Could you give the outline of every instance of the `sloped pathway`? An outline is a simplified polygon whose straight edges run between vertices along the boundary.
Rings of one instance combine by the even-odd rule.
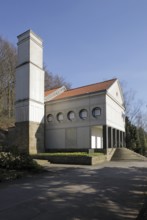
[[[147,162],[106,162],[97,166],[78,166],[56,165],[49,165],[47,168],[48,172],[35,176],[16,181],[10,184],[0,184],[0,219],[3,220],[61,220],[114,220],[129,220],[136,219],[144,201],[147,190]]]
[[[116,149],[111,159],[111,161],[121,161],[119,160],[127,161],[131,161],[129,160],[134,161],[146,161],[147,163],[147,157],[141,155],[127,148],[123,148],[125,147],[121,148],[116,148]]]

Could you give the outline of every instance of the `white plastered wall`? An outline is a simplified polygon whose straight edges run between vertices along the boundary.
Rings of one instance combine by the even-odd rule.
[[[73,135],[75,136],[76,140],[76,141],[71,140],[74,142],[75,146],[72,146],[72,148],[81,148],[86,149],[90,148],[91,144],[91,127],[105,124],[105,94],[96,94],[88,95],[76,97],[64,100],[53,101],[47,102],[45,106],[46,110],[46,112],[45,110],[46,119],[48,114],[52,114],[53,118],[54,118],[52,123],[47,122],[47,119],[46,122],[45,136],[46,142],[46,149],[53,148],[68,148],[69,146],[69,141],[66,140],[71,138],[69,136],[67,139],[67,130],[71,130],[71,134],[74,129],[74,131]],[[92,110],[96,107],[100,107],[101,109],[101,115],[97,118],[93,117],[92,112]],[[86,109],[88,112],[88,116],[86,120],[82,120],[79,115],[81,109]],[[75,120],[71,121],[69,120],[67,116],[70,111],[74,111],[75,115]],[[57,113],[62,112],[64,116],[64,118],[63,122],[59,123],[57,119]]]
[[[30,64],[30,70],[29,87],[29,96],[31,100],[35,100],[39,102],[44,103],[44,71],[35,66],[36,65]]]
[[[123,106],[123,102],[124,103],[122,92],[118,81],[118,79],[108,90],[106,97],[106,123],[107,125],[120,130],[124,132],[125,132],[125,110]]]
[[[18,61],[17,65],[19,66],[21,64],[29,61],[41,68],[43,67],[43,57],[42,44],[42,40],[34,33],[30,30],[28,31],[27,31],[21,35],[18,36],[19,41],[18,44]]]
[[[44,72],[42,68],[43,64],[42,41],[39,37],[34,34],[31,30],[24,32],[23,34],[18,36],[19,41],[18,44],[18,65],[16,71],[16,102],[15,106],[16,118],[16,122],[22,122],[29,121],[33,122],[42,123],[43,122],[44,114]]]
[[[16,88],[15,94],[16,92],[16,101],[27,99],[29,96],[29,65],[24,65],[22,66],[17,68],[16,71],[16,86],[15,90]]]

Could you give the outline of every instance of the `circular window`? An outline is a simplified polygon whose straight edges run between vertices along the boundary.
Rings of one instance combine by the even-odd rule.
[[[54,115],[51,114],[47,115],[47,120],[48,122],[52,122],[53,120],[53,116]]]
[[[92,115],[95,117],[97,117],[101,115],[101,108],[97,107],[92,110]]]
[[[86,119],[88,117],[88,113],[86,109],[82,109],[79,114],[80,118],[82,119]]]
[[[63,121],[64,118],[63,113],[58,113],[57,115],[57,119],[59,122]]]
[[[68,114],[68,119],[72,121],[75,119],[75,113],[72,111],[71,110]]]

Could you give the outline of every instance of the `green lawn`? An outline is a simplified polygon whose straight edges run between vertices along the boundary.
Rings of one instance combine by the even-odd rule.
[[[105,155],[103,153],[99,153],[97,152],[93,153],[79,152],[58,152],[54,153],[39,153],[35,155],[42,156],[84,156],[88,157],[95,156],[100,156]]]

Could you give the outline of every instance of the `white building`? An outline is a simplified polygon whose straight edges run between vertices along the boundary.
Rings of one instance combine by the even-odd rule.
[[[37,152],[59,150],[78,150],[99,149],[107,151],[108,148],[121,147],[125,145],[124,139],[125,135],[125,111],[123,103],[124,103],[122,91],[118,80],[114,79],[74,89],[68,90],[63,86],[63,87],[57,89],[46,91],[44,96],[44,77],[42,51],[42,40],[30,30],[18,36],[18,64],[16,74],[16,103],[15,107],[16,111],[16,120],[17,144],[23,150],[32,154]]]
[[[51,90],[46,92],[45,95],[45,142],[46,150],[55,149],[85,149],[96,148],[100,149],[114,147],[120,147],[124,145],[125,119],[124,115],[125,115],[123,104],[123,98],[122,93],[118,79],[113,79],[107,81],[86,86],[78,88],[65,91],[64,88],[61,92],[54,96],[51,95],[59,90]]]

